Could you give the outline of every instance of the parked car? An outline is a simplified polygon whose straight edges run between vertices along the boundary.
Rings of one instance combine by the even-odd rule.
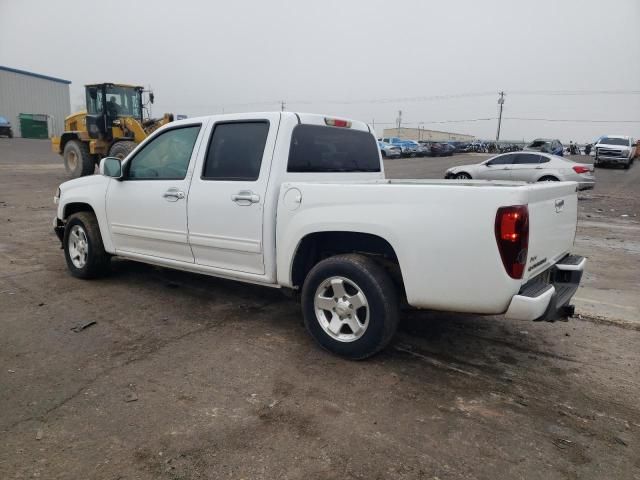
[[[598,143],[594,146],[595,154],[594,166],[601,166],[606,164],[619,165],[626,169],[630,168],[634,161],[637,151],[637,146],[635,140],[628,136],[623,136],[609,135],[599,139]]]
[[[442,150],[441,156],[452,156],[455,151],[455,146],[449,143],[446,142],[442,143],[441,142]]]
[[[9,138],[13,138],[13,133],[11,124],[7,118],[0,116],[0,136],[6,136]]]
[[[53,198],[58,208],[52,224],[61,243],[70,274],[83,280],[105,274],[112,255],[165,267],[300,292],[305,327],[321,347],[344,357],[362,360],[387,346],[397,328],[401,302],[419,308],[505,316],[522,320],[555,319],[571,312],[567,306],[579,285],[586,259],[571,254],[577,222],[577,197],[574,183],[538,185],[495,183],[479,189],[476,181],[444,184],[437,180],[385,180],[376,140],[366,123],[301,113],[275,112],[219,115],[175,121],[156,130],[123,159],[108,157],[100,160],[99,173],[62,183]]]
[[[397,146],[386,143],[378,140],[378,145],[382,154],[383,158],[388,158],[392,159],[401,157],[401,148]]]
[[[564,148],[562,144],[559,140],[555,139],[536,139],[528,145],[524,147],[523,151],[536,151],[544,153],[549,153],[554,155],[563,156],[564,152]]]
[[[419,152],[417,147],[415,143],[409,140],[398,138],[400,137],[391,137],[387,138],[383,138],[383,142],[385,142],[398,147],[401,149],[401,153],[403,157],[414,157],[418,156]]]
[[[448,169],[445,174],[446,179],[461,179],[506,180],[533,182],[558,181],[577,181],[579,190],[593,189],[595,185],[594,167],[590,164],[581,164],[552,154],[544,153],[523,152],[521,153],[509,153],[498,155],[478,164],[458,166]]]
[[[444,151],[444,147],[441,143],[437,142],[430,142],[428,143],[429,147],[429,154],[431,157],[442,156]]]

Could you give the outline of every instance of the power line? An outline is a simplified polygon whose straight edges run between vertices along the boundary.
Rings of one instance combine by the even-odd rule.
[[[509,120],[534,121],[559,122],[586,123],[640,123],[640,120],[611,120],[589,119],[556,119],[538,118],[516,117],[503,117]]]

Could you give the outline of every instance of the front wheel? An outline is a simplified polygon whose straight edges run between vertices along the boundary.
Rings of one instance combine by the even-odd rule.
[[[558,178],[551,176],[544,176],[537,181],[542,182],[560,181],[558,179]]]
[[[79,278],[88,279],[102,276],[108,272],[110,260],[110,255],[105,251],[98,223],[94,214],[89,212],[80,212],[70,216],[65,227],[63,242],[65,258],[69,270],[72,275]]]
[[[462,172],[457,174],[456,173],[455,179],[464,180],[470,180],[471,178],[471,177],[468,173]]]
[[[382,350],[390,341],[396,331],[399,319],[399,306],[397,290],[390,277],[382,267],[366,256],[354,254],[347,254],[330,257],[318,263],[308,274],[302,289],[302,304],[305,326],[315,341],[328,351],[349,359],[356,360],[367,358]]]

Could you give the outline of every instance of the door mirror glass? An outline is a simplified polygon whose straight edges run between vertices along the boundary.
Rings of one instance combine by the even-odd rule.
[[[122,177],[122,171],[121,160],[116,157],[106,157],[101,160],[99,168],[100,174],[106,176],[118,179]]]

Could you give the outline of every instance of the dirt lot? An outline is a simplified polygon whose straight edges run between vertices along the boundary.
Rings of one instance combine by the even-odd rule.
[[[640,333],[638,329],[640,246],[639,164],[630,170],[598,170],[596,190],[581,195],[580,226],[575,249],[590,258],[585,284],[576,302],[583,317],[553,324],[506,321],[502,318],[412,312],[405,315],[399,335],[389,349],[367,362],[346,362],[317,349],[301,325],[299,307],[277,291],[116,260],[111,277],[98,281],[84,282],[68,276],[60,248],[50,229],[56,185],[65,179],[59,159],[48,151],[48,142],[0,139],[0,478],[90,479],[416,479],[640,479]],[[388,162],[391,177],[441,177],[446,166],[479,161],[478,156],[457,156],[445,159],[411,159]],[[91,320],[98,323],[77,333],[70,328]]]

